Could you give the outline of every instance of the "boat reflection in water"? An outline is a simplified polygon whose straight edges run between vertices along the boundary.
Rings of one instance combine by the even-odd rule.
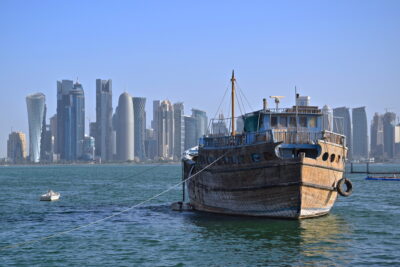
[[[213,257],[226,256],[220,248],[228,248],[236,253],[229,255],[233,264],[241,262],[244,256],[248,265],[278,265],[284,262],[291,265],[296,266],[311,264],[312,265],[342,265],[349,261],[341,256],[348,246],[346,236],[349,236],[350,228],[342,218],[336,215],[329,215],[317,219],[303,220],[280,220],[264,218],[240,217],[201,213],[196,212],[189,216],[188,220],[195,225],[199,235],[203,236],[202,240],[209,243],[210,249],[214,248],[215,254]]]

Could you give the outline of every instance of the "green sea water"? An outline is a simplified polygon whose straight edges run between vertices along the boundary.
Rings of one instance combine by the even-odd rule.
[[[295,221],[215,215],[196,212],[174,212],[169,208],[172,202],[181,200],[181,186],[144,205],[94,225],[49,239],[15,248],[0,250],[0,266],[306,266],[370,266],[400,265],[400,181],[365,181],[365,175],[348,175],[353,182],[354,194],[347,198],[339,197],[330,215],[314,219]],[[181,169],[179,165],[72,165],[68,166],[20,166],[0,167],[0,247],[35,239],[84,225],[130,207],[180,182]],[[54,202],[38,202],[40,195],[49,189],[62,193],[61,200]],[[390,166],[380,165],[376,169],[387,170]]]

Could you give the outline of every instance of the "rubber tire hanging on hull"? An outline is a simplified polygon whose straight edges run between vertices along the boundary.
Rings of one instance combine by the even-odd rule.
[[[353,188],[352,184],[350,180],[346,178],[343,178],[339,180],[337,184],[337,190],[340,195],[346,197],[350,196],[352,194],[352,190]],[[346,187],[346,191],[345,192],[342,188],[345,183]]]

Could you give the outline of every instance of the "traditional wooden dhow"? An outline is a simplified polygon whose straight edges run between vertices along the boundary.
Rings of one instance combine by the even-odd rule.
[[[323,115],[321,109],[311,106],[295,106],[288,108],[268,108],[265,100],[263,109],[241,116],[244,126],[242,133],[237,133],[234,126],[235,116],[232,116],[232,130],[230,134],[225,136],[213,133],[200,139],[199,147],[185,153],[183,160],[183,169],[184,179],[188,179],[187,184],[190,206],[196,210],[217,213],[235,215],[260,216],[295,219],[320,216],[328,213],[334,204],[338,194],[345,196],[349,195],[352,189],[351,182],[343,176],[347,151],[345,140],[345,136],[322,129]],[[232,73],[232,107],[234,102],[235,78]],[[345,192],[340,185],[344,183],[348,186]],[[280,97],[275,97],[278,105]],[[201,170],[201,174],[192,176]]]

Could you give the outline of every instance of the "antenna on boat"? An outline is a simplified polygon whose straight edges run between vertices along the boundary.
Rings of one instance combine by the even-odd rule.
[[[232,133],[231,131],[232,136],[235,136],[235,116],[234,112],[235,110],[234,106],[235,94],[235,82],[236,80],[234,76],[234,70],[232,70],[232,74],[231,83],[232,84],[231,97],[232,118],[232,124],[231,122],[232,128]]]

